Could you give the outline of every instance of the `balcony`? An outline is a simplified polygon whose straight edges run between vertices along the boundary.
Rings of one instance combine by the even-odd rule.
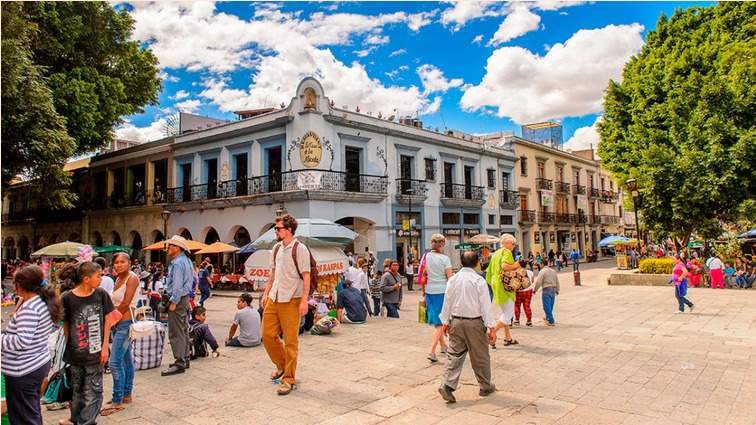
[[[600,192],[600,194],[601,202],[606,203],[613,203],[617,201],[618,199],[618,193],[610,190],[608,191],[604,190]]]
[[[586,193],[586,187],[582,185],[572,185],[573,193],[573,195],[585,195]]]
[[[600,216],[596,215],[590,215],[586,217],[588,218],[588,224],[594,225],[601,224],[600,221]]]
[[[580,224],[586,224],[589,222],[588,218],[589,217],[584,214],[577,214],[577,223]]]
[[[536,181],[536,186],[537,190],[552,190],[553,186],[553,184],[552,180],[548,179],[541,178],[537,178]]]
[[[619,224],[620,218],[619,216],[601,215],[600,217],[599,215],[600,223],[603,224],[610,225],[614,225]]]
[[[569,214],[557,213],[556,216],[556,222],[559,224],[573,224],[577,223],[578,218],[576,214]]]
[[[396,199],[398,203],[405,204],[415,203],[419,204],[424,203],[427,198],[427,184],[425,180],[407,179],[400,179],[402,178],[396,180]]]
[[[485,195],[483,187],[470,185],[449,183],[440,183],[441,197],[441,202],[444,206],[451,207],[461,207],[480,208],[485,202]]]
[[[554,223],[556,219],[556,215],[555,213],[540,211],[538,213],[538,222],[541,223]]]
[[[518,221],[521,223],[535,223],[536,221],[536,212],[533,210],[522,210],[518,211]]]
[[[255,205],[292,200],[304,199],[333,201],[378,202],[387,196],[387,177],[326,170],[294,170],[275,174],[190,186],[167,189],[165,197],[168,204],[185,203],[210,203],[210,207],[221,207],[241,205]]]
[[[569,194],[570,192],[570,183],[560,182],[559,181],[555,183],[556,191],[559,194]]]
[[[600,192],[598,189],[594,188],[590,188],[588,194],[590,198],[599,198],[600,196]]]
[[[517,206],[517,201],[519,197],[519,193],[517,191],[503,190],[499,190],[499,201],[501,209],[515,209]]]

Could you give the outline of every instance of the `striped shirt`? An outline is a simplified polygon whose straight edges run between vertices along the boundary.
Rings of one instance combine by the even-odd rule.
[[[13,315],[6,330],[1,336],[2,358],[2,373],[12,377],[19,377],[24,376],[38,369],[50,361],[50,357],[48,345],[48,338],[53,329],[53,325],[46,303],[37,295],[22,304],[18,311]]]

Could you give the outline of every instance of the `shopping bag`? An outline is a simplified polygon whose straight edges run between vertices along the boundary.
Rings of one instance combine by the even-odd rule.
[[[421,323],[428,323],[428,317],[426,304],[424,300],[420,300],[422,301],[418,301],[418,322]]]

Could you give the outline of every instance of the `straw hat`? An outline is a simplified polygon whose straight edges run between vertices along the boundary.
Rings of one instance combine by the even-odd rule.
[[[185,251],[189,251],[189,248],[188,248],[186,239],[183,237],[178,235],[174,235],[166,241],[167,246],[168,245],[173,245],[178,247]]]

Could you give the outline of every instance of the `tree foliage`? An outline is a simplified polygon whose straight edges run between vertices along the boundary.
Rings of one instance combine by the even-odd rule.
[[[0,6],[2,18],[2,45],[0,54],[2,65],[2,181],[4,190],[12,179],[21,174],[45,183],[45,189],[29,194],[49,205],[70,206],[71,196],[66,189],[70,183],[70,176],[62,168],[75,149],[75,142],[67,133],[64,118],[55,110],[51,91],[47,85],[39,66],[33,64],[30,47],[31,29],[23,18],[20,3],[6,2]]]
[[[636,178],[641,198],[639,206],[645,226],[660,236],[672,236],[682,243],[693,231],[712,236],[720,230],[719,222],[733,220],[745,212],[751,211],[756,191],[754,168],[756,161],[756,39],[756,2],[733,3],[724,2],[712,7],[695,7],[678,11],[669,19],[662,15],[655,30],[649,32],[644,49],[625,65],[621,82],[610,81],[604,101],[605,115],[599,129],[601,140],[598,151],[604,165],[621,181]]]

